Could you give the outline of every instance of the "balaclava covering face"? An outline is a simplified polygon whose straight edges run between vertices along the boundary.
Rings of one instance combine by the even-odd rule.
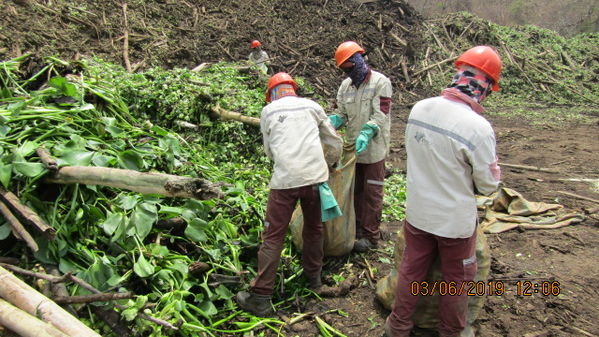
[[[488,94],[492,91],[493,80],[483,72],[477,69],[467,65],[463,65],[458,68],[458,72],[454,76],[450,85],[449,88],[456,88],[461,92],[469,96],[478,103],[485,99]]]
[[[351,62],[355,65],[353,67],[348,69],[343,69],[346,73],[351,79],[353,85],[357,87],[363,82],[366,77],[368,73],[369,68],[365,61],[363,56],[358,51],[347,60]]]

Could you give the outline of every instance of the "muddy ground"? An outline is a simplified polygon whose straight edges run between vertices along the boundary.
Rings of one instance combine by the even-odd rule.
[[[596,266],[599,253],[599,214],[588,216],[583,223],[553,230],[510,231],[499,234],[487,234],[492,260],[490,280],[500,280],[505,283],[506,293],[501,296],[487,296],[485,305],[475,325],[477,336],[528,336],[599,336],[599,292],[596,285],[599,280],[599,270]],[[567,181],[563,179],[599,179],[599,141],[595,138],[599,132],[599,114],[588,114],[584,120],[576,120],[556,118],[565,114],[562,110],[557,116],[548,108],[539,112],[547,114],[531,118],[505,110],[498,113],[489,110],[487,117],[493,124],[496,134],[500,162],[552,169],[558,173],[551,173],[502,167],[502,179],[504,186],[518,190],[527,200],[561,204],[567,209],[579,212],[599,207],[599,203],[576,198],[559,192],[564,191],[597,200],[599,196],[598,186],[585,182]],[[364,273],[358,287],[354,289],[345,298],[327,299],[317,305],[326,308],[340,308],[350,313],[348,318],[331,315],[326,317],[349,336],[381,336],[384,318],[390,313],[378,303]],[[409,110],[406,106],[395,110],[392,128],[394,138],[389,162],[395,169],[405,170],[405,152],[403,146],[403,133]],[[540,284],[544,280],[559,281],[561,293],[557,296],[543,296],[538,294],[517,296],[517,281],[527,281]],[[395,223],[384,224],[386,231],[391,239],[376,252],[371,253],[366,257],[378,271],[375,280],[386,276],[391,267],[380,262],[380,258],[386,257],[393,244],[392,238],[400,225]],[[355,265],[355,270],[363,270],[367,268],[361,257],[353,256],[349,261]],[[414,331],[413,336],[436,336],[435,331],[420,329]],[[309,333],[299,336],[313,336]]]
[[[400,60],[410,61],[411,51],[399,41],[408,41],[410,46],[418,47],[418,41],[411,41],[420,16],[402,1],[315,0],[298,2],[251,1],[130,1],[126,9],[117,1],[97,1],[6,0],[0,2],[0,58],[4,59],[28,52],[59,56],[69,59],[93,54],[125,66],[124,37],[128,32],[128,59],[133,69],[143,69],[154,65],[192,67],[204,62],[244,60],[247,55],[249,43],[254,38],[261,39],[273,58],[273,70],[284,70],[307,77],[324,97],[332,97],[341,79],[339,72],[334,69],[332,60],[334,48],[340,41],[351,38],[360,41],[369,49],[372,64],[391,78],[398,93],[402,93]],[[599,254],[599,213],[588,217],[583,223],[555,230],[513,231],[488,236],[492,254],[491,278],[506,280],[507,293],[499,297],[488,297],[483,311],[475,325],[479,336],[599,336],[599,269],[596,261]],[[558,202],[574,212],[599,207],[599,203],[568,196],[560,190],[598,200],[599,188],[588,183],[562,180],[572,178],[599,179],[599,114],[586,114],[585,119],[556,117],[555,107],[536,108],[532,118],[506,111],[489,111],[489,118],[496,129],[500,162],[549,168],[559,173],[549,173],[503,167],[503,179],[505,186],[515,189],[531,201]],[[393,246],[393,233],[399,229],[399,224],[384,224],[388,240],[380,249],[365,256],[374,271],[374,280],[369,281],[364,272],[367,268],[364,256],[356,255],[327,261],[329,276],[348,266],[359,275],[356,287],[343,297],[298,302],[295,307],[280,313],[289,315],[295,311],[316,312],[348,336],[381,336],[383,322],[388,313],[375,299],[372,284],[387,274],[391,266],[381,262],[380,258],[388,258]],[[396,104],[394,109],[393,128],[394,141],[389,166],[400,171],[405,170],[405,153],[402,138],[409,107]],[[561,296],[516,296],[516,281],[525,279],[532,281],[555,280],[561,283]],[[305,320],[282,332],[289,336],[317,336],[318,332],[312,320]],[[345,318],[337,313],[321,314],[329,309],[339,309],[349,314]],[[416,336],[435,336],[434,332],[418,330]],[[560,107],[564,117],[570,107]]]

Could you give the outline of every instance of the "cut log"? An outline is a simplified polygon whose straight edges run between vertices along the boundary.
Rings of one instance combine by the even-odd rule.
[[[26,243],[33,252],[38,252],[39,248],[37,244],[31,235],[27,231],[23,226],[19,220],[15,217],[7,206],[0,200],[0,212],[8,222],[10,225],[14,235],[18,238],[26,242]]]
[[[258,118],[246,116],[239,113],[226,110],[222,108],[218,106],[212,107],[212,111],[216,117],[225,120],[233,120],[241,122],[250,125],[258,127],[260,126],[260,119]]]
[[[49,239],[52,240],[56,237],[56,230],[50,226],[43,220],[32,210],[28,207],[21,203],[17,196],[11,192],[7,191],[0,187],[0,201],[2,201],[9,207],[11,211],[27,224],[37,228],[41,232]]]
[[[63,304],[91,303],[96,302],[103,302],[119,300],[124,299],[130,299],[135,295],[131,292],[123,292],[121,293],[105,293],[84,295],[72,296],[57,296],[53,298],[56,303]]]
[[[511,164],[500,162],[498,166],[502,166],[512,168],[529,170],[542,172],[551,173],[560,173],[556,170],[551,169],[547,168],[544,168],[532,166],[524,165]]]
[[[23,337],[70,337],[51,325],[42,321],[34,316],[25,312],[5,301],[0,298],[0,325],[5,327]]]
[[[36,148],[36,152],[40,159],[44,165],[48,170],[54,171],[58,169],[58,165],[56,160],[52,157],[48,150],[43,147]]]
[[[85,325],[74,317],[61,307],[34,289],[5,269],[0,266],[0,296],[29,314],[38,316],[44,321],[49,322],[67,335],[82,337],[100,337],[100,335]]]
[[[219,189],[220,184],[215,184],[204,179],[179,176],[153,172],[149,173],[123,169],[100,167],[74,166],[67,166],[61,168],[55,173],[45,178],[46,182],[61,184],[72,184],[101,185],[130,190],[136,192],[146,194],[158,194],[171,197],[176,197],[193,198],[203,200],[223,197],[223,192]]]

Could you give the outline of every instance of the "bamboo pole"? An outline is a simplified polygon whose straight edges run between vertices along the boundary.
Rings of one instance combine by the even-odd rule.
[[[21,203],[18,197],[11,192],[7,191],[0,187],[0,201],[2,201],[9,207],[12,212],[21,218],[24,222],[37,228],[49,239],[52,240],[56,237],[56,230],[50,226],[43,220],[33,210]]]
[[[0,296],[29,314],[38,316],[43,320],[52,324],[67,335],[82,337],[100,337],[100,335],[74,317],[61,307],[34,289],[5,269],[0,266]]]
[[[62,184],[72,184],[77,183],[91,185],[101,185],[124,189],[145,194],[158,194],[173,197],[193,198],[202,200],[222,197],[223,193],[220,189],[218,184],[214,184],[204,179],[178,176],[154,172],[149,173],[123,169],[100,167],[74,166],[61,167],[56,173],[45,178],[46,182]]]
[[[33,252],[36,252],[40,249],[36,242],[23,226],[19,220],[15,217],[7,206],[0,200],[0,212],[8,222],[10,225],[14,235],[18,238],[26,242],[26,243]]]
[[[0,298],[0,325],[5,327],[23,337],[70,337],[69,335],[65,334],[48,323],[42,321],[34,316],[23,311]]]
[[[226,110],[217,105],[212,108],[212,112],[219,118],[226,120],[233,120],[241,122],[250,125],[260,127],[260,119],[258,118],[246,116],[239,113]]]

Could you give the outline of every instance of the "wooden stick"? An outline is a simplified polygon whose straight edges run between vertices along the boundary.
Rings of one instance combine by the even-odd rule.
[[[36,152],[40,158],[40,159],[46,168],[52,171],[54,171],[58,169],[58,165],[55,159],[54,159],[46,148],[42,146],[36,149]]]
[[[412,74],[414,76],[431,69],[435,67],[454,60],[457,58],[455,57],[451,57],[437,63],[427,66],[422,69],[419,70]]]
[[[407,42],[392,32],[389,32],[390,36],[394,38],[399,44],[405,47],[406,45],[407,47]]]
[[[31,235],[27,231],[16,217],[12,213],[8,207],[0,200],[0,212],[8,222],[13,230],[13,234],[23,241],[25,241],[28,246],[33,252],[37,252],[39,249],[39,247]]]
[[[43,320],[51,323],[67,335],[85,337],[99,337],[101,336],[78,320],[58,305],[22,281],[5,269],[0,266],[0,296],[29,314],[38,316]]]
[[[0,325],[5,327],[23,337],[70,337],[53,326],[39,319],[32,315],[25,312],[5,301],[0,298]]]
[[[178,176],[154,172],[148,173],[131,170],[101,167],[73,166],[61,167],[56,173],[45,178],[45,182],[63,184],[72,184],[77,183],[91,185],[101,185],[125,189],[145,194],[159,194],[171,197],[176,197],[193,198],[203,200],[223,197],[223,193],[220,189],[218,184],[214,184],[204,179]]]
[[[239,121],[246,124],[259,127],[260,125],[260,119],[253,117],[245,116],[240,113],[229,111],[224,109],[217,105],[212,108],[212,112],[219,118],[226,120],[232,120]]]
[[[5,264],[0,264],[0,266],[20,274],[31,276],[38,278],[47,280],[51,282],[63,282],[66,280],[70,280],[76,283],[85,289],[86,289],[95,294],[99,294],[102,292],[97,289],[85,281],[69,273],[65,274],[61,277],[40,273],[35,272],[20,268],[16,266]],[[178,328],[168,322],[142,313],[137,314],[138,317],[155,323],[166,327],[173,330],[178,330]],[[129,307],[119,304],[115,304],[115,308],[116,307],[122,310],[126,309]]]
[[[102,302],[133,298],[134,294],[131,292],[116,293],[105,293],[85,295],[73,296],[55,296],[53,299],[56,303],[63,304],[90,303],[97,302]]]
[[[122,4],[122,8],[124,17],[124,28],[123,49],[123,56],[127,72],[132,72],[132,69],[131,64],[129,60],[129,51],[128,53],[129,45],[128,20],[127,17],[127,4],[126,2]]]
[[[564,191],[557,191],[557,193],[558,193],[570,196],[576,198],[589,201],[591,202],[598,203],[599,205],[599,200],[594,199],[586,197],[572,193]]]
[[[1,186],[0,188],[0,200],[4,202],[8,206],[12,212],[21,218],[25,223],[35,227],[43,233],[48,239],[53,240],[56,235],[56,230],[50,226],[43,220],[32,210],[28,207],[21,203],[19,199],[12,192],[4,190]]]
[[[551,173],[560,173],[557,171],[552,169],[536,167],[532,166],[524,165],[510,164],[501,162],[500,164],[499,162],[499,166],[503,166],[513,168],[529,170],[542,172]]]

